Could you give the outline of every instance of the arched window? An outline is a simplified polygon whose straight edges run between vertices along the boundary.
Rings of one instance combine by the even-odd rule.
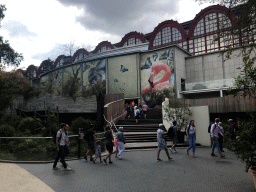
[[[131,32],[127,34],[124,36],[119,44],[119,47],[123,47],[137,45],[143,43],[147,42],[146,41],[144,37],[144,34],[136,32],[137,31],[132,31],[134,32]]]
[[[99,53],[112,49],[114,49],[114,47],[111,43],[107,41],[102,41],[104,42],[99,43],[96,47],[92,52],[93,53]]]
[[[224,49],[227,45],[231,43],[233,45],[239,44],[239,39],[235,37],[231,36],[225,36],[221,37],[220,32],[224,31],[228,28],[232,26],[232,20],[224,13],[228,13],[228,9],[222,6],[216,5],[217,6],[212,6],[205,9],[201,11],[193,21],[191,25],[189,36],[189,52],[190,52],[196,55],[198,54],[207,53]],[[231,16],[234,17],[234,15]]]
[[[185,49],[187,49],[186,37],[186,33],[184,29],[178,22],[171,20],[167,21],[165,21],[159,24],[155,29],[152,34],[150,38],[150,44],[151,48],[156,48],[164,46],[173,44],[177,44]]]

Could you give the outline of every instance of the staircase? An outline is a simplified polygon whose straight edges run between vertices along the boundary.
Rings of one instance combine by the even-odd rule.
[[[123,127],[123,132],[126,139],[126,143],[125,146],[126,150],[138,149],[142,149],[157,148],[157,133],[156,133],[159,127],[159,124],[163,123],[162,118],[162,109],[149,109],[148,113],[147,114],[147,119],[142,118],[141,116],[137,124],[133,116],[129,119],[119,120],[116,125],[118,129],[119,126]],[[181,143],[176,147],[188,146],[188,143]],[[168,147],[171,147],[172,143],[173,142],[168,139],[167,144]]]

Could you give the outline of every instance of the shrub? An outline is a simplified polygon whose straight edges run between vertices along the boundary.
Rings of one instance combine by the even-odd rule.
[[[79,132],[79,128],[84,128],[83,132],[84,131],[85,132],[88,128],[89,130],[90,124],[92,124],[96,125],[96,122],[89,119],[84,119],[83,117],[79,117],[77,118],[76,119],[72,121],[70,128],[70,132],[71,130],[73,134],[78,134]]]
[[[4,115],[1,117],[0,124],[8,124],[15,128],[17,128],[19,124],[19,123],[22,119],[20,116],[7,114],[5,115]]]
[[[34,135],[35,134],[39,132],[40,132],[40,131],[42,127],[42,125],[40,121],[36,120],[33,120],[35,119],[28,117],[30,118],[26,118],[22,119],[18,126],[18,130],[22,132],[27,132],[29,135],[29,133]]]
[[[13,137],[15,133],[15,129],[13,128],[14,127],[8,124],[4,124],[0,126],[0,133],[1,137]]]

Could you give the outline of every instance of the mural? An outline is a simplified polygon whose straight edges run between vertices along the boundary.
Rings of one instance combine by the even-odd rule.
[[[173,48],[166,48],[168,49],[164,49],[149,53],[142,54],[140,66],[141,74],[141,79],[142,97],[144,101],[148,106],[152,108],[159,104],[161,104],[163,91],[166,89],[173,91],[174,91],[174,81],[175,77],[174,70],[174,58],[175,54]]]
[[[100,60],[96,60],[87,62],[82,64],[83,85],[84,90],[85,89],[89,89],[93,87],[93,86],[97,84],[101,84],[104,88],[101,90],[104,95],[106,92],[106,59],[102,59]]]
[[[124,93],[126,98],[131,97],[137,97],[138,95],[138,90],[137,92],[138,86],[138,75],[136,61],[136,54],[133,54],[129,55],[122,56],[110,58],[109,57],[108,61],[109,87],[109,93],[113,94],[116,93]]]

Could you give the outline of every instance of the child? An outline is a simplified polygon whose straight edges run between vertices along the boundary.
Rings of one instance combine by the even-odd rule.
[[[102,162],[101,157],[101,150],[100,141],[99,139],[96,143],[97,145],[95,153],[95,157],[94,162],[95,163],[97,158],[99,157],[100,158],[100,162]]]
[[[114,142],[116,150],[115,153],[116,153],[115,158],[118,158],[118,156],[117,156],[119,152],[118,149],[118,145],[117,140],[116,138]]]

